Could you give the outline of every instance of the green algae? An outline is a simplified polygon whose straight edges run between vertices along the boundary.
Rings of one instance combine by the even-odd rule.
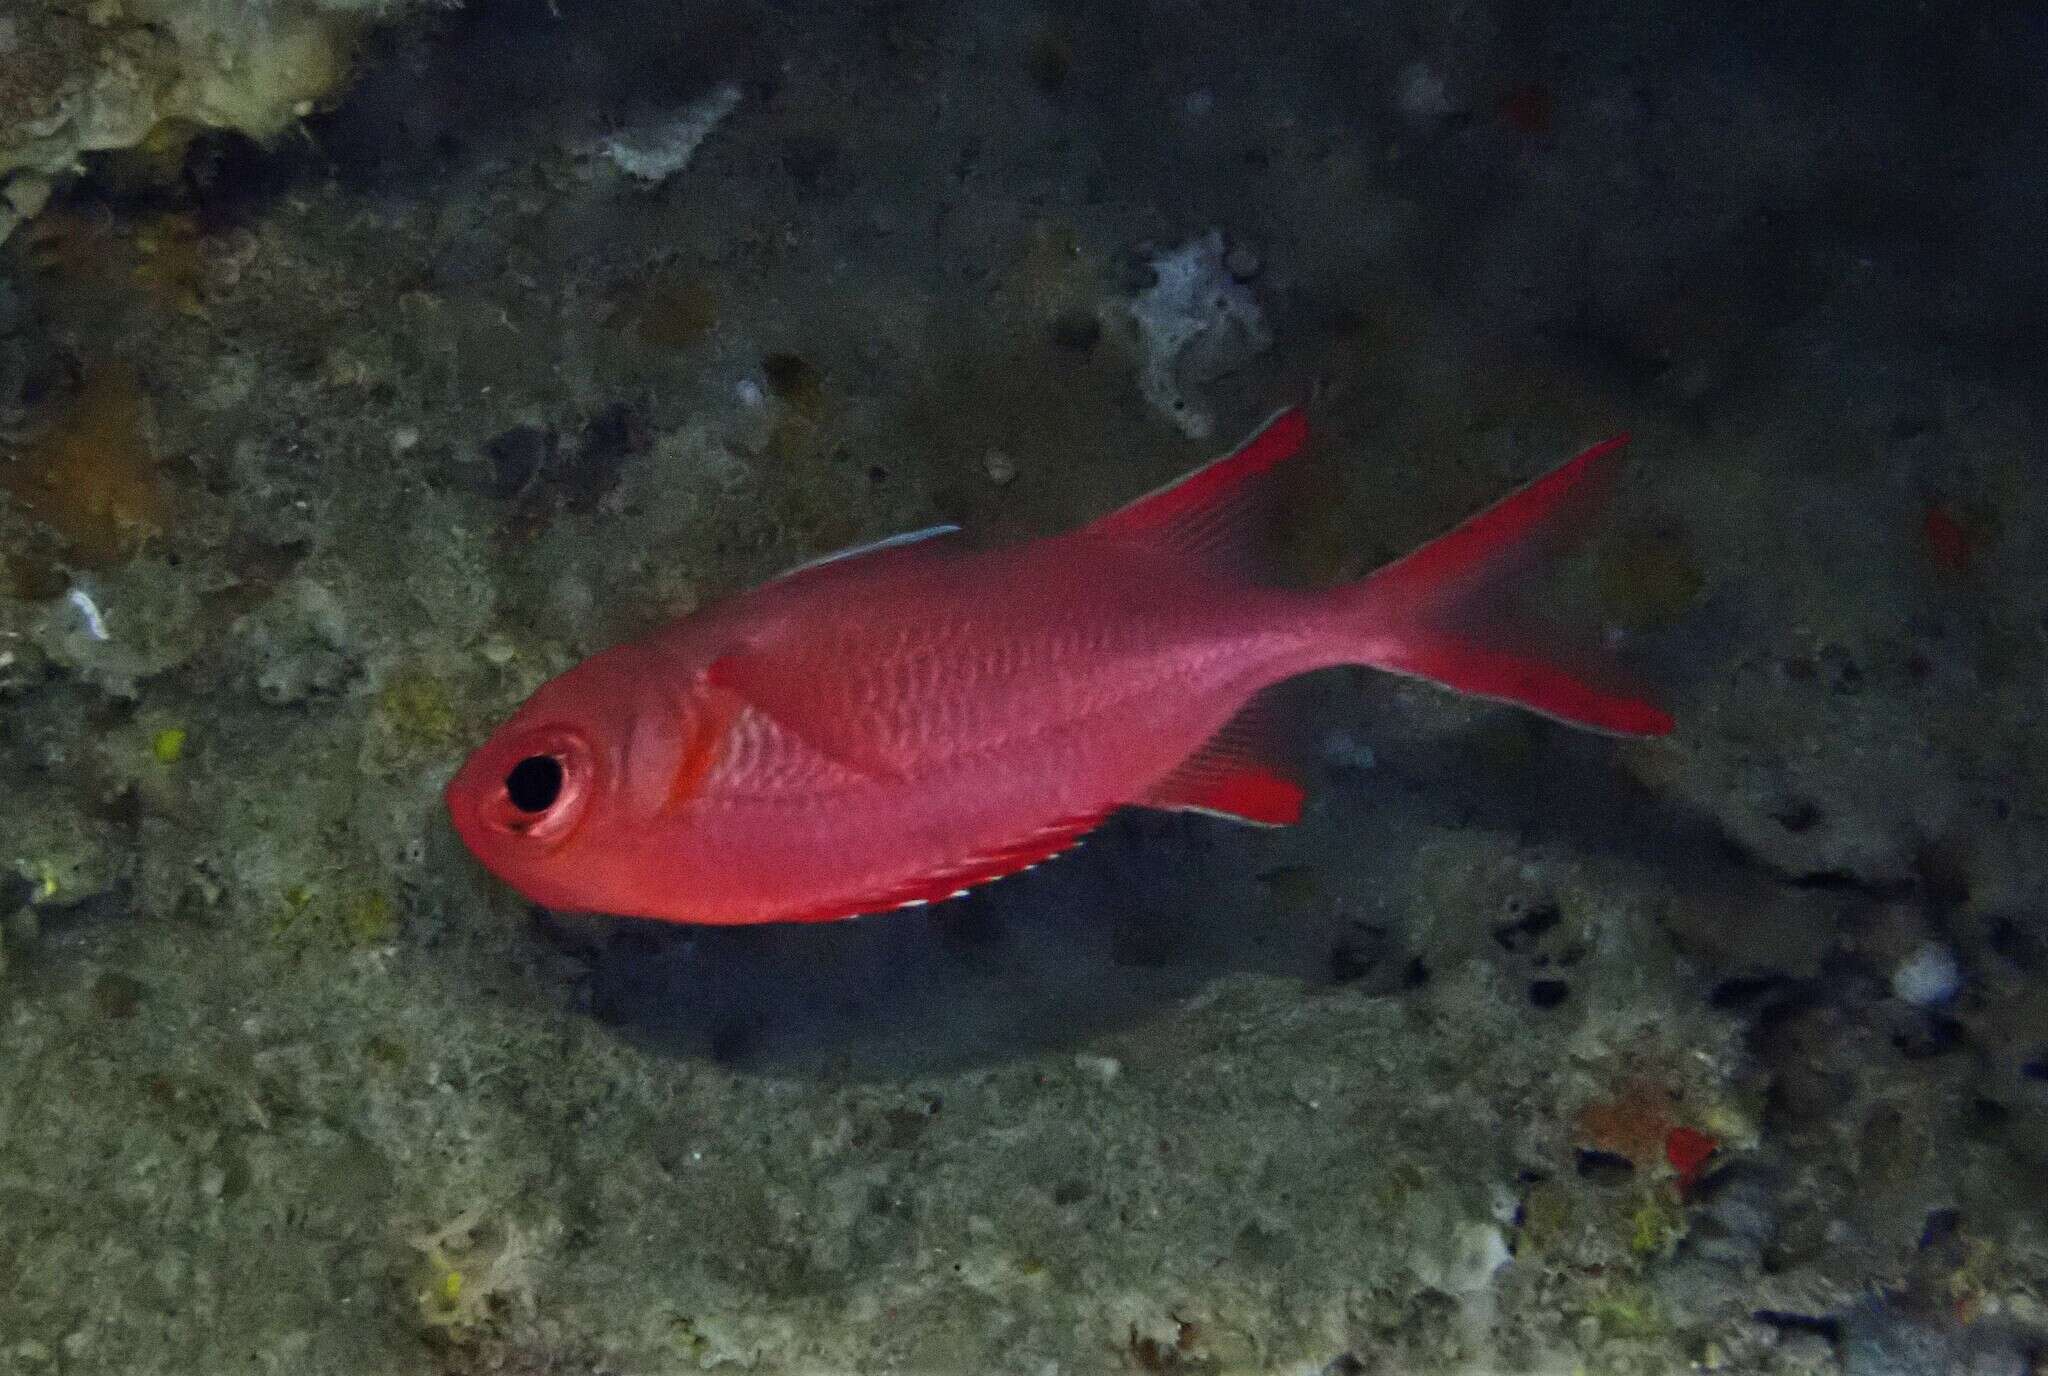
[[[377,697],[377,709],[380,719],[397,743],[409,750],[421,752],[444,748],[454,741],[461,721],[450,689],[444,681],[423,670],[410,667],[392,676]]]

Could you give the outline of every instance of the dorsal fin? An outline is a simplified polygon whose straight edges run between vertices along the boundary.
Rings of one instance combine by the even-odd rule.
[[[1290,825],[1300,820],[1305,792],[1272,758],[1278,733],[1271,720],[1272,702],[1268,693],[1254,697],[1228,724],[1141,799],[1142,805],[1164,809],[1200,811],[1267,826]]]
[[[958,533],[961,528],[955,524],[942,524],[921,529],[903,532],[819,556],[786,570],[771,581],[778,581],[827,566],[923,542],[937,537]]]
[[[1300,450],[1306,438],[1306,419],[1299,407],[1291,407],[1276,414],[1236,450],[1092,523],[1084,533],[1115,539],[1133,539],[1164,546],[1220,564],[1246,566],[1251,562],[1264,483],[1257,481]]]

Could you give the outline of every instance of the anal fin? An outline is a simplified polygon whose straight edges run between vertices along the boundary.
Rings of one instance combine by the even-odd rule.
[[[948,860],[900,882],[856,897],[837,900],[786,919],[799,922],[814,922],[921,906],[957,898],[984,884],[1028,870],[1079,845],[1083,837],[1103,821],[1107,813],[1093,813],[1057,819],[982,853]]]
[[[1305,789],[1271,758],[1275,753],[1269,694],[1254,697],[1227,725],[1141,799],[1142,805],[1164,809],[1200,811],[1265,826],[1291,825],[1301,819]]]

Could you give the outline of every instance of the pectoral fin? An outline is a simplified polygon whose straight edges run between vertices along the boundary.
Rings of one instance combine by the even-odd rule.
[[[872,722],[854,715],[841,720],[817,710],[817,679],[814,667],[785,661],[772,651],[742,650],[721,656],[705,670],[708,685],[731,694],[768,719],[780,730],[845,770],[875,778],[902,778],[905,764],[887,749],[887,742],[874,731]]]

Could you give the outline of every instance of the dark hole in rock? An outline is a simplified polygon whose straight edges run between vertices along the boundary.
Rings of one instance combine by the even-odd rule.
[[[1771,994],[1788,986],[1790,982],[1785,976],[1772,974],[1732,976],[1717,982],[1710,991],[1708,997],[1709,1006],[1718,1009],[1731,1009],[1752,1005]]]
[[[483,495],[502,501],[517,496],[532,481],[555,448],[555,437],[552,431],[539,426],[521,425],[504,431],[487,442],[484,453],[490,467],[488,474],[477,486]]]
[[[882,1144],[890,1150],[906,1150],[914,1146],[928,1128],[930,1120],[927,1114],[908,1108],[897,1108],[884,1114],[885,1131]]]
[[[1817,1335],[1832,1344],[1840,1339],[1840,1323],[1831,1317],[1806,1315],[1794,1312],[1759,1309],[1751,1316],[1758,1321],[1786,1333],[1801,1333]]]
[[[1558,926],[1561,920],[1561,912],[1554,903],[1541,903],[1530,907],[1519,919],[1496,927],[1493,933],[1494,940],[1507,952],[1517,954],[1527,951],[1540,940],[1542,936]]]
[[[1908,1060],[1928,1059],[1956,1050],[1963,1044],[1965,1031],[1963,1024],[1954,1018],[1936,1014],[1914,1020],[1914,1024],[1895,1034],[1892,1039],[1894,1047]]]
[[[1850,656],[1847,650],[1839,646],[1828,646],[1822,651],[1821,658],[1823,666],[1827,671],[1832,691],[1844,695],[1855,695],[1861,691],[1865,680],[1864,671]]]
[[[91,987],[91,998],[96,1011],[103,1017],[116,1020],[123,1020],[133,1017],[138,1011],[149,990],[142,981],[118,972],[110,972],[100,976]]]
[[[1925,843],[1915,855],[1914,870],[1929,903],[1939,912],[1966,906],[1970,899],[1969,864],[1970,858],[1968,845],[1957,836]]]
[[[800,400],[815,393],[820,384],[819,369],[794,352],[778,351],[764,355],[761,364],[764,377],[771,392],[779,398],[788,401]]]
[[[839,147],[830,138],[812,134],[797,134],[784,141],[781,160],[785,169],[800,188],[807,191],[815,190],[839,162]]]
[[[1356,982],[1364,979],[1380,967],[1390,954],[1389,934],[1384,927],[1372,924],[1353,922],[1333,946],[1330,957],[1330,976],[1333,982],[1343,984]]]
[[[2013,1115],[2012,1109],[2003,1103],[1987,1097],[1979,1096],[1973,1098],[1964,1111],[1965,1130],[1974,1134],[1980,1134],[1994,1132],[2009,1123]]]
[[[2024,972],[2035,973],[2048,967],[2048,944],[2039,932],[2030,929],[2012,916],[2002,915],[1993,919],[1990,925],[1990,946],[1995,953]]]
[[[1769,816],[1786,831],[1795,835],[1807,833],[1819,822],[1821,814],[1817,806],[1808,800],[1793,799],[1782,802],[1772,809]]]
[[[559,489],[565,506],[572,512],[587,514],[618,484],[626,461],[646,451],[652,444],[651,428],[639,408],[629,402],[618,402],[601,409],[585,423],[573,448],[553,456],[545,477]]]
[[[1828,869],[1806,872],[1791,876],[1786,882],[1790,887],[1819,891],[1860,891],[1876,893],[1890,893],[1892,888],[1873,884],[1851,871],[1839,869]]]
[[[651,446],[653,437],[648,421],[637,406],[627,402],[616,402],[598,411],[585,424],[578,438],[579,459],[584,466],[603,466],[614,468],[626,459],[646,452]]]
[[[1102,329],[1100,321],[1093,311],[1082,308],[1063,310],[1053,318],[1050,327],[1051,339],[1058,347],[1080,353],[1090,352],[1100,340]]]
[[[1627,1157],[1613,1152],[1583,1147],[1576,1154],[1575,1169],[1580,1177],[1597,1185],[1618,1185],[1632,1178],[1635,1171],[1635,1163]]]
[[[321,157],[305,140],[277,139],[267,146],[236,131],[208,130],[196,135],[187,147],[182,176],[197,211],[202,231],[215,233],[251,218],[299,180],[321,175]]]
[[[1954,1237],[1959,1232],[1960,1212],[1953,1208],[1938,1208],[1928,1212],[1918,1244],[1922,1250],[1938,1245]]]

